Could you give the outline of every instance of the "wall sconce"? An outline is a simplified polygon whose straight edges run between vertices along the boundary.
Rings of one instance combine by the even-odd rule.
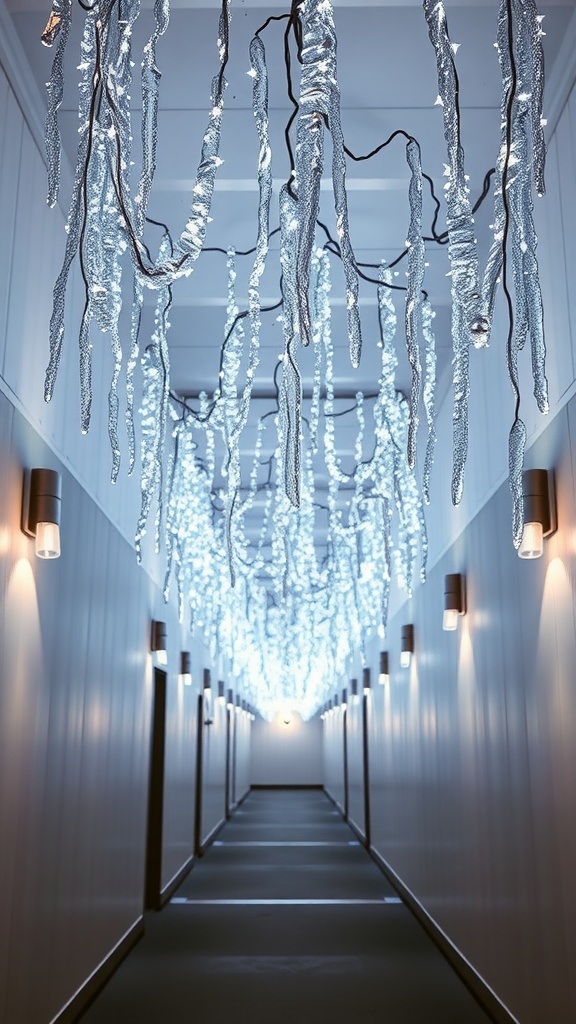
[[[407,624],[402,626],[401,631],[401,650],[400,661],[401,667],[406,669],[410,667],[412,655],[414,652],[414,629],[413,624]]]
[[[347,688],[343,688],[342,693],[342,698],[340,706],[343,711],[346,710],[347,706],[347,699],[348,695]]]
[[[157,620],[152,620],[151,637],[151,651],[156,654],[158,664],[165,666],[168,662],[167,655],[167,627],[165,622]]]
[[[213,725],[213,719],[212,715],[213,711],[212,699],[211,678],[210,670],[205,668],[203,672],[203,697],[204,719],[204,724],[208,726]]]
[[[358,704],[359,700],[358,689],[358,682],[355,678],[351,680],[351,704]]]
[[[61,475],[57,471],[34,467],[25,481],[22,520],[22,530],[29,536],[35,538],[35,552],[38,557],[46,559],[58,558],[61,552],[60,541],[61,485]]]
[[[464,577],[459,573],[445,575],[444,595],[443,629],[446,631],[454,631],[457,627],[459,617],[465,613],[465,598]]]
[[[191,657],[190,652],[182,651],[180,657],[180,680],[183,685],[190,686],[192,685],[191,667]]]
[[[368,696],[371,691],[371,672],[369,667],[365,667],[363,670],[363,691],[364,695]]]
[[[380,685],[387,685],[389,682],[389,656],[388,651],[382,651],[380,654],[380,668],[378,681]]]
[[[227,691],[227,709],[231,711],[233,710],[234,706],[233,691],[230,687]]]
[[[282,720],[285,725],[288,726],[292,723],[292,713],[291,709],[286,707],[286,708],[282,709],[281,714]]]
[[[218,682],[218,703],[222,705],[226,704],[225,691],[225,686],[224,681],[220,680]]]
[[[522,539],[518,551],[519,558],[532,559],[540,557],[543,552],[543,539],[554,533],[557,527],[556,521],[553,478],[546,469],[531,469],[523,472],[522,483],[524,511],[524,523]]]

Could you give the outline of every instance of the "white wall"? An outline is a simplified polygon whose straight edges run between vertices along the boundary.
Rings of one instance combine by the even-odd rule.
[[[384,646],[390,653],[390,687],[373,689],[370,722],[371,829],[374,848],[520,1024],[576,1020],[573,955],[576,944],[576,884],[572,858],[576,842],[576,689],[573,682],[576,659],[576,544],[576,410],[574,353],[576,244],[576,97],[573,93],[560,115],[549,149],[546,199],[537,203],[541,281],[545,305],[551,414],[541,418],[529,397],[522,411],[530,437],[525,466],[555,470],[559,531],[546,544],[543,560],[525,563],[516,556],[511,537],[511,507],[507,476],[507,437],[513,411],[504,358],[504,333],[500,325],[489,350],[470,353],[473,366],[469,459],[462,505],[454,510],[450,504],[451,397],[439,411],[437,454],[428,519],[431,557],[428,579],[409,600],[396,596]],[[441,632],[444,574],[460,571],[466,575],[468,612],[454,635]],[[409,672],[399,669],[400,628],[411,621],[415,630],[415,659]],[[366,654],[374,679],[377,673],[380,643],[374,642]],[[522,374],[526,382],[530,353],[525,353]],[[326,728],[327,746],[335,739]]]
[[[345,720],[344,712],[339,709],[328,714],[324,722],[323,731],[323,783],[327,792],[336,803],[342,813],[346,812],[345,771],[344,746],[345,738],[344,734]]]
[[[153,658],[149,651],[149,623],[163,608],[160,595],[147,575],[136,566],[132,549],[6,398],[0,394],[0,769],[0,903],[4,909],[0,922],[0,1020],[25,1024],[48,1024],[142,915],[152,695]],[[184,640],[171,609],[165,611],[169,632],[162,888],[193,854],[195,691],[178,683],[178,656]],[[22,467],[34,461],[63,472],[62,557],[54,562],[35,558],[32,541],[20,531]],[[30,963],[34,963],[34,984],[30,985]]]
[[[149,647],[150,621],[155,618],[168,621],[168,639],[165,789],[161,885],[164,890],[193,855],[196,700],[203,667],[212,667],[203,648],[178,621],[174,604],[165,605],[159,588],[164,566],[147,545],[144,569],[137,567],[132,544],[140,501],[138,475],[111,486],[105,399],[111,366],[107,347],[94,347],[94,409],[92,430],[85,438],[80,434],[76,342],[71,320],[78,322],[79,296],[72,278],[69,333],[53,403],[43,403],[43,384],[53,284],[61,261],[65,236],[62,210],[48,210],[40,122],[7,12],[0,1],[0,223],[3,227],[0,257],[0,633],[0,901],[5,910],[0,923],[0,1019],[21,1024],[49,1024],[142,916],[153,668]],[[34,465],[56,468],[63,473],[62,558],[54,563],[40,563],[20,529],[23,470]],[[186,689],[178,683],[180,650],[193,651],[194,686]]]
[[[292,712],[289,724],[285,723],[283,716],[280,712],[270,723],[257,718],[252,727],[251,770],[251,784],[256,785],[320,785],[323,781],[322,731],[320,719],[316,718],[304,723],[298,714]]]

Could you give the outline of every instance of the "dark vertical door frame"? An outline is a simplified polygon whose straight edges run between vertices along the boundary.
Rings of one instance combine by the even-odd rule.
[[[343,811],[345,820],[348,820],[349,812],[349,799],[348,766],[348,739],[347,732],[348,710],[344,708],[343,715],[343,780],[344,788]]]
[[[159,909],[161,904],[161,877],[162,855],[163,814],[166,706],[166,690],[167,676],[163,670],[155,667],[150,749],[148,807],[146,850],[145,886],[145,909]]]
[[[365,844],[368,849],[371,845],[370,795],[369,753],[368,726],[368,717],[369,695],[363,694],[362,718],[363,738],[363,763],[364,785],[364,794]]]
[[[235,707],[230,711],[231,725],[231,806],[232,810],[236,806],[237,802],[236,790],[237,786],[237,720]]]
[[[198,697],[197,714],[197,737],[196,760],[196,788],[195,811],[194,838],[194,850],[196,855],[200,856],[202,852],[202,837],[201,833],[202,817],[203,764],[203,734],[204,730],[203,697],[200,693]]]
[[[232,753],[231,730],[231,711],[227,706],[226,711],[226,748],[225,779],[225,815],[227,819],[231,817],[231,782],[232,774],[231,757]]]

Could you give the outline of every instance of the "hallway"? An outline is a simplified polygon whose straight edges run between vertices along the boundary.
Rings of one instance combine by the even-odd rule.
[[[324,793],[319,790],[253,790],[162,912],[147,915],[145,936],[82,1018],[82,1024],[184,1024],[199,1017],[208,1024],[264,1024],[272,1020],[277,1024],[375,1024],[384,1020],[399,1024],[480,1024],[489,1020],[388,883]]]

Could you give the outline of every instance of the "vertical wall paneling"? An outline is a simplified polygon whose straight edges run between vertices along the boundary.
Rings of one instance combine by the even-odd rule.
[[[0,1019],[32,1024],[55,1019],[65,1005],[80,1006],[86,982],[142,921],[153,673],[148,646],[149,622],[155,610],[163,606],[161,594],[136,562],[133,550],[9,401],[0,393],[0,593],[0,819],[3,825],[0,846]],[[192,855],[194,784],[194,714],[189,715],[176,685],[172,650],[166,677],[166,726],[167,736],[162,853],[162,886]],[[63,477],[62,558],[48,563],[34,557],[32,543],[20,530],[23,469],[41,464],[60,469]],[[178,648],[178,624],[174,610],[168,606],[169,634]],[[34,963],[34,985],[30,985],[30,965]]]
[[[201,809],[199,843],[201,851],[213,837],[226,818],[225,790],[226,782],[227,711],[226,707],[215,701],[210,709],[203,701],[203,728],[201,744],[202,762],[201,795]]]
[[[336,804],[342,813],[348,815],[348,774],[347,770],[348,760],[346,753],[347,717],[347,712],[340,709],[329,711],[324,719],[322,733],[323,755],[323,781],[326,791]]]
[[[352,698],[347,710],[346,722],[347,726],[347,753],[348,797],[348,820],[363,839],[366,837],[365,801],[364,750],[363,697]],[[341,712],[336,713],[341,716]]]
[[[247,714],[237,714],[235,726],[237,733],[235,785],[235,802],[237,803],[243,800],[250,788],[251,782],[252,722]]]
[[[510,538],[510,491],[504,483],[432,570],[425,585],[415,592],[410,607],[417,634],[416,650],[409,673],[397,669],[398,651],[392,649],[390,687],[375,689],[370,728],[372,846],[513,1015],[524,1024],[576,1018],[576,996],[571,960],[576,941],[576,882],[571,862],[576,833],[573,781],[576,776],[576,693],[573,668],[576,657],[576,551],[572,537],[576,511],[574,460],[576,433],[576,399],[571,400],[527,453],[527,465],[554,468],[560,529],[546,543],[542,560],[519,560]],[[466,571],[467,611],[455,633],[443,633],[440,624],[444,574],[458,570]],[[404,614],[400,613],[388,624],[391,647],[396,644]]]
[[[17,193],[22,140],[22,118],[15,99],[4,74],[0,68],[0,222],[2,226],[2,245],[0,249],[0,367],[4,373],[4,361],[7,343],[7,325],[10,289],[12,285],[12,256],[16,227]]]

